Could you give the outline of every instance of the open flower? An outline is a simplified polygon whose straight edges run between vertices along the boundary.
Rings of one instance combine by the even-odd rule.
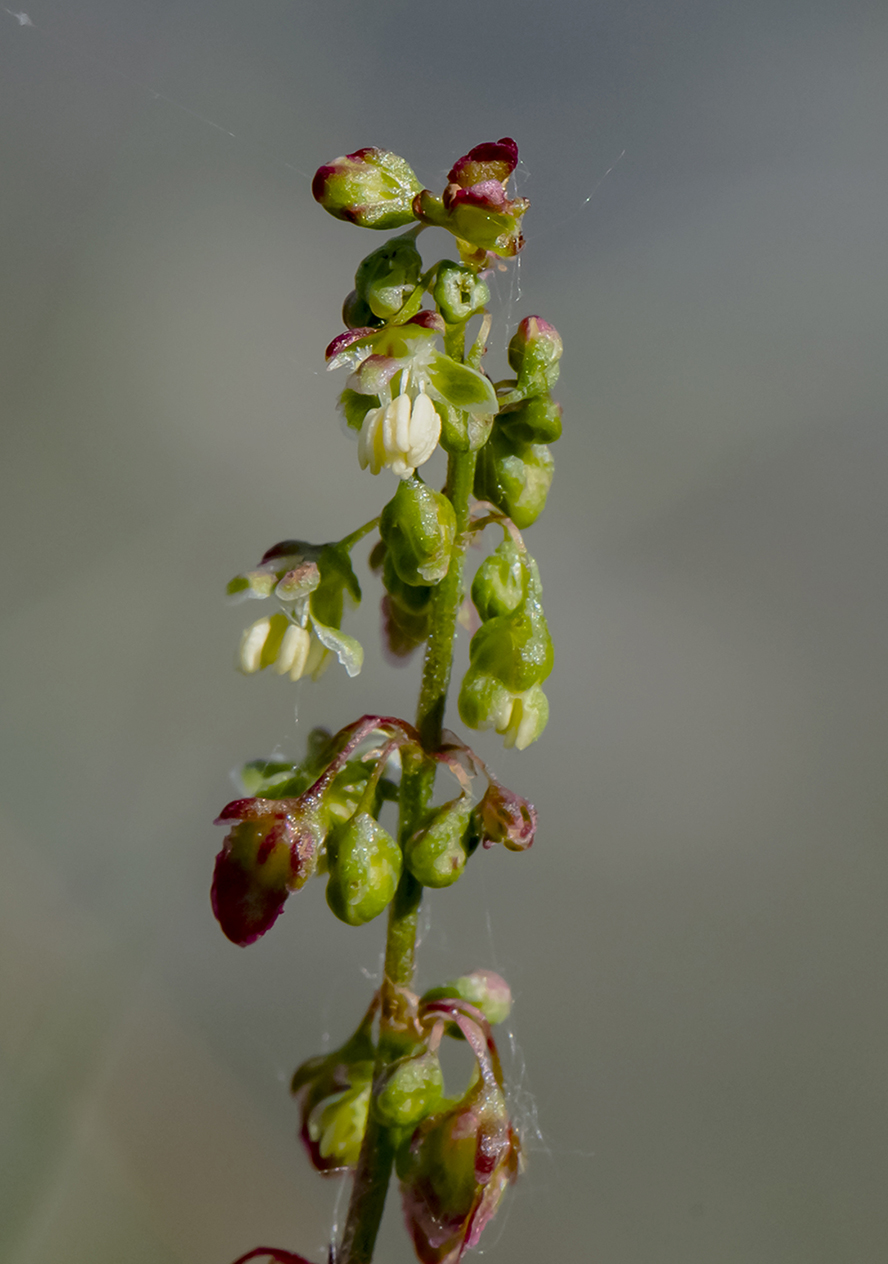
[[[228,594],[238,599],[276,597],[281,609],[252,623],[242,634],[237,665],[247,675],[269,667],[295,681],[308,674],[316,681],[336,656],[351,677],[361,672],[364,651],[358,641],[340,630],[346,596],[355,605],[362,595],[346,548],[337,544],[315,545],[290,539],[273,546],[263,557],[258,568],[235,577],[228,585]]]
[[[415,399],[409,392],[409,371],[403,370],[401,377],[401,391],[390,403],[371,410],[366,414],[361,429],[358,450],[359,461],[362,469],[369,467],[374,475],[388,467],[402,479],[409,478],[417,468],[429,459],[437,446],[441,430],[441,420],[421,381]]]
[[[331,342],[326,351],[328,369],[347,367],[353,370],[341,401],[349,423],[361,431],[358,453],[361,466],[377,473],[385,467],[406,479],[433,454],[441,434],[441,421],[436,405],[488,416],[498,410],[494,386],[484,374],[438,351],[436,341],[446,325],[439,313],[424,310],[402,324],[378,328],[364,327],[346,330]]]

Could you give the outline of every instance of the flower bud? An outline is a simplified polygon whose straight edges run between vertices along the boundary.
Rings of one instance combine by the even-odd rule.
[[[524,198],[509,200],[506,194],[506,184],[517,163],[517,147],[511,137],[477,146],[455,163],[448,176],[448,184],[441,198],[437,198],[428,190],[422,190],[413,202],[414,213],[422,222],[445,228],[457,237],[466,261],[474,246],[481,256],[472,260],[482,267],[487,250],[508,258],[517,255],[523,244],[519,223],[530,203]]]
[[[517,375],[519,389],[526,389],[533,385],[536,393],[550,389],[557,380],[560,372],[559,361],[563,352],[562,340],[556,329],[545,320],[537,316],[529,316],[522,320],[508,346],[508,357],[510,365]]]
[[[465,866],[467,855],[465,838],[471,814],[471,802],[467,794],[428,813],[424,823],[405,844],[404,853],[405,863],[415,878],[425,886],[437,888],[449,886],[459,878]]]
[[[393,897],[402,868],[402,856],[400,848],[390,834],[366,811],[360,811],[331,834],[327,842],[327,860],[330,874],[326,892],[327,903],[336,916],[345,923],[355,926],[368,922],[384,910]]]
[[[389,240],[368,255],[359,265],[355,275],[356,294],[366,302],[374,317],[387,320],[401,310],[407,299],[417,286],[422,270],[422,259],[416,247],[413,232]]]
[[[486,848],[501,841],[509,850],[524,851],[532,845],[537,823],[537,813],[532,803],[503,786],[489,774],[490,783],[476,810],[476,817],[481,828],[482,842]]]
[[[495,425],[489,441],[479,454],[475,472],[474,491],[476,497],[489,501],[510,517],[520,531],[533,524],[544,509],[554,473],[554,462],[548,447],[542,444],[515,442],[499,425]]]
[[[316,200],[333,216],[365,227],[386,230],[401,227],[414,221],[413,200],[422,186],[407,162],[390,151],[369,147],[336,159],[318,169],[312,181],[312,193]]]
[[[494,676],[513,693],[521,693],[542,682],[551,672],[554,660],[554,650],[540,599],[541,591],[536,563],[529,559],[527,596],[513,611],[488,619],[474,634],[470,647],[471,668]]]
[[[444,1083],[440,1062],[436,1052],[427,1051],[415,1056],[401,1058],[390,1066],[373,1100],[373,1110],[380,1122],[388,1127],[413,1128],[437,1108],[443,1095]]]
[[[446,496],[431,489],[417,477],[401,482],[395,495],[382,511],[379,529],[381,537],[386,543],[394,571],[405,584],[417,586],[437,583],[446,575],[449,568],[456,528],[455,512]]]
[[[510,690],[496,677],[471,666],[464,677],[458,701],[459,715],[468,727],[478,730],[493,728],[504,737],[504,745],[508,748],[524,749],[542,734],[548,719],[548,700],[540,685],[535,685],[522,694]]]
[[[356,289],[348,293],[343,303],[342,312],[343,323],[348,330],[361,329],[370,329],[383,325],[384,321],[375,315],[365,297],[360,295]]]
[[[480,565],[473,581],[471,591],[472,600],[482,620],[486,621],[498,616],[512,613],[525,598],[527,590],[527,572],[516,543],[509,536]]]
[[[409,1146],[399,1154],[398,1165],[406,1222],[421,1264],[457,1264],[465,1249],[475,1246],[486,1223],[493,1217],[507,1184],[518,1175],[521,1145],[508,1117],[504,1096],[499,1086],[486,1077],[479,1080],[453,1108],[431,1116],[418,1126]]]
[[[255,798],[236,800],[226,806],[216,823],[232,826],[216,859],[211,892],[213,911],[225,935],[239,946],[247,946],[263,935],[277,919],[289,894],[302,886],[316,869],[318,853],[325,834],[318,815],[292,799],[280,800]]]
[[[486,142],[476,146],[455,163],[448,175],[448,182],[456,184],[461,187],[470,187],[486,181],[495,180],[505,184],[517,165],[518,159],[518,147],[513,139],[507,137],[495,142]]]
[[[548,444],[558,440],[562,432],[562,407],[553,400],[547,391],[503,408],[497,418],[497,425],[513,444]]]
[[[484,308],[490,298],[489,288],[472,268],[446,260],[438,265],[432,296],[444,319],[451,324],[463,324],[470,316]]]
[[[507,1020],[511,1010],[512,998],[509,986],[499,974],[489,970],[476,970],[470,974],[456,979],[442,987],[431,989],[422,996],[420,1005],[430,1002],[455,998],[468,1002],[481,1012],[492,1026]]]

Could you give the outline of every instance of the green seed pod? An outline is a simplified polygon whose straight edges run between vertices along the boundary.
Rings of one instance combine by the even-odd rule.
[[[544,509],[554,470],[554,461],[546,445],[515,441],[497,424],[494,428],[488,443],[479,453],[474,482],[474,494],[480,499],[487,500],[509,516],[518,528],[523,530],[534,523]]]
[[[452,325],[466,322],[470,316],[484,308],[490,298],[489,288],[473,269],[444,259],[438,266],[436,278],[432,290],[432,296],[445,320]]]
[[[425,886],[437,888],[449,886],[460,877],[465,866],[467,854],[464,838],[468,829],[472,804],[467,794],[431,811],[423,824],[405,844],[404,855],[406,865],[413,875]]]
[[[512,613],[524,599],[527,593],[528,573],[516,543],[509,537],[502,542],[493,553],[482,562],[475,576],[471,590],[472,600],[482,620],[486,621],[498,616]]]
[[[545,392],[507,407],[498,415],[497,424],[514,444],[548,444],[558,440],[562,432],[562,407],[554,401],[549,393]]]
[[[388,319],[398,313],[418,284],[422,269],[422,261],[412,234],[406,234],[388,241],[368,255],[359,265],[355,275],[355,291],[358,299],[365,302],[374,317]]]
[[[384,507],[380,520],[380,534],[387,546],[395,572],[404,583],[415,586],[437,584],[448,572],[456,528],[455,512],[447,497],[431,489],[416,476],[401,480],[394,498]]]
[[[428,1051],[417,1056],[403,1058],[391,1065],[372,1103],[374,1112],[381,1123],[388,1127],[413,1128],[434,1111],[439,1105],[443,1095],[444,1081],[439,1059],[436,1053]]]
[[[399,846],[388,832],[367,812],[357,812],[352,818],[332,832],[327,841],[327,860],[330,873],[326,894],[328,905],[339,919],[353,926],[361,925],[378,916],[393,898],[402,867],[402,856]]]

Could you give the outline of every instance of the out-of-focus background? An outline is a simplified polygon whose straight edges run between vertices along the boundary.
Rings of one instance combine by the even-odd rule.
[[[0,1258],[15,1264],[221,1264],[263,1241],[323,1258],[340,1189],[309,1172],[286,1083],[295,1064],[350,1031],[378,972],[383,921],[355,931],[331,918],[319,882],[300,892],[268,938],[244,952],[227,943],[209,913],[208,885],[233,766],[276,751],[297,756],[312,723],[337,727],[367,710],[412,713],[419,664],[395,673],[380,658],[375,581],[350,627],[367,647],[365,673],[352,682],[335,666],[318,686],[238,676],[232,657],[249,608],[225,606],[224,583],[281,537],[336,538],[374,514],[395,485],[361,472],[322,360],[357,262],[381,237],[333,221],[312,202],[308,181],[318,163],[367,144],[400,151],[433,190],[470,145],[509,134],[520,142],[519,191],[531,198],[525,256],[494,283],[499,332],[489,367],[501,376],[507,323],[538,312],[562,331],[564,430],[549,508],[527,538],[540,563],[557,654],[549,731],[523,755],[478,741],[502,778],[537,801],[542,823],[531,854],[484,853],[454,890],[431,894],[420,986],[484,965],[505,973],[517,997],[509,1064],[529,1150],[529,1172],[483,1243],[493,1261],[589,1260],[599,1264],[870,1264],[887,1259],[886,900],[888,317],[888,17],[883,4],[811,0],[407,4],[288,0],[24,0],[0,12],[0,192],[3,589],[0,944]],[[378,1257],[393,1264],[411,1258],[392,1197]],[[422,247],[452,254],[443,234],[428,233]]]

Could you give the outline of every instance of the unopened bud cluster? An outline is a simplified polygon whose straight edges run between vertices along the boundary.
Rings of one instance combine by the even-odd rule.
[[[247,676],[266,669],[289,680],[318,679],[335,658],[352,677],[363,669],[364,649],[342,624],[363,595],[350,558],[356,543],[377,530],[369,565],[381,578],[384,646],[398,660],[426,645],[417,727],[393,716],[367,715],[335,733],[314,729],[303,761],[253,761],[241,770],[241,793],[217,818],[228,830],[214,869],[211,904],[225,934],[236,944],[249,945],[271,929],[291,896],[315,877],[325,880],[327,906],[341,923],[362,927],[389,909],[388,955],[425,888],[450,888],[475,864],[478,848],[528,849],[538,823],[532,803],[504,786],[461,739],[442,727],[457,615],[469,588],[464,572],[468,544],[491,525],[504,538],[478,566],[469,590],[477,619],[457,700],[460,718],[470,729],[495,729],[507,747],[523,750],[542,734],[550,708],[542,686],[553,668],[553,648],[543,608],[539,569],[521,537],[544,509],[555,469],[549,446],[561,436],[561,409],[551,395],[559,374],[562,340],[541,316],[523,318],[508,343],[509,376],[495,381],[484,369],[491,329],[489,275],[520,251],[527,200],[509,192],[519,155],[513,139],[478,144],[451,166],[444,189],[428,190],[404,158],[381,148],[363,148],[321,166],[311,186],[315,198],[332,216],[359,227],[395,232],[359,262],[342,305],[342,324],[325,349],[328,370],[346,370],[338,406],[355,439],[358,466],[383,479],[387,492],[376,519],[329,543],[283,540],[228,584],[230,598],[265,602],[242,636],[236,663]],[[355,1182],[372,1181],[379,1135],[394,1155],[408,1231],[423,1264],[454,1264],[475,1244],[521,1164],[519,1139],[507,1108],[502,1072],[490,1026],[509,1016],[509,986],[491,971],[476,971],[417,998],[411,991],[413,941],[381,986],[356,1032],[340,1049],[302,1064],[293,1078],[305,1148],[320,1172],[356,1171]],[[438,1051],[444,1037],[466,1040],[476,1063],[468,1087],[448,1098]],[[451,257],[424,261],[419,239],[431,228],[449,233]],[[304,1263],[294,1252],[261,1248],[241,1258]],[[447,457],[446,483],[435,482],[439,448]],[[348,1217],[365,1214],[358,1185]],[[350,1218],[344,1232],[342,1264],[349,1264]]]

